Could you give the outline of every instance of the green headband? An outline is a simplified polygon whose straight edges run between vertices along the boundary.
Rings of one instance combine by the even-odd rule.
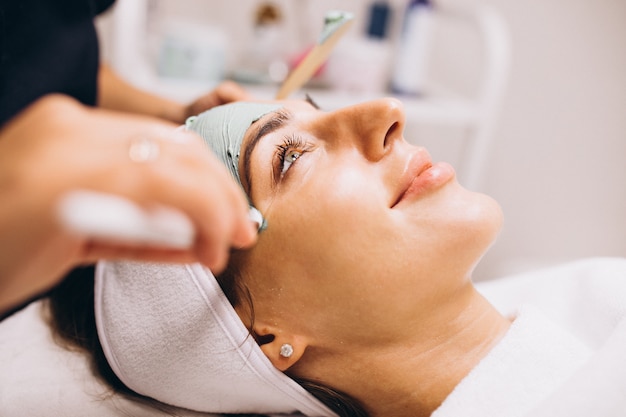
[[[239,170],[239,160],[242,142],[247,129],[256,121],[265,115],[282,107],[276,104],[263,103],[235,102],[210,109],[196,116],[188,118],[185,124],[186,129],[198,133],[213,152],[229,170],[235,180],[242,186]]]

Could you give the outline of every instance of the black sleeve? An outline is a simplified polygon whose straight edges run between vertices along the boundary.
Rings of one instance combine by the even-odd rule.
[[[97,76],[99,64],[99,47],[94,21],[95,16],[113,4],[115,0],[0,0],[0,127],[7,121],[28,105],[42,96],[51,93],[59,93],[69,95],[87,105],[95,105],[97,100]]]

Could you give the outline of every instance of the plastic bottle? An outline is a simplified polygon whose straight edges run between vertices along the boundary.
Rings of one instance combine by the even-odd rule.
[[[398,94],[416,96],[423,94],[426,80],[428,59],[430,49],[433,20],[433,6],[430,0],[411,0],[407,6],[402,29],[395,58],[395,63],[392,73],[391,87],[393,92]]]

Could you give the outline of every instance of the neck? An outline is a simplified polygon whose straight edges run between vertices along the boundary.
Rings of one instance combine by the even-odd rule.
[[[413,334],[408,329],[402,340],[374,349],[356,353],[352,352],[339,355],[337,361],[344,362],[342,366],[329,360],[327,370],[335,369],[332,385],[360,400],[374,417],[401,416],[413,417],[428,416],[438,407],[454,388],[487,354],[508,330],[510,321],[501,315],[470,285],[462,298],[464,303],[455,303],[454,307],[445,305],[433,315],[433,319],[423,325]],[[352,366],[346,369],[345,364],[346,355],[350,355]]]

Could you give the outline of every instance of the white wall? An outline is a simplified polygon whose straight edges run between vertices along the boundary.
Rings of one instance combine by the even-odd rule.
[[[626,256],[626,24],[626,3],[622,0],[563,0],[541,1],[492,0],[488,1],[504,15],[510,25],[514,51],[511,77],[497,132],[498,139],[488,168],[486,191],[500,201],[505,213],[505,225],[499,240],[485,259],[478,272],[490,276],[531,267],[590,256]]]
[[[501,202],[505,215],[505,224],[499,239],[478,268],[476,278],[483,279],[582,257],[595,256],[626,256],[626,24],[626,2],[622,0],[445,0],[445,5],[491,4],[508,22],[512,39],[513,65],[496,132],[496,141],[485,170],[486,175],[483,190]],[[231,39],[232,56],[237,56],[245,47],[254,0],[224,2],[213,0],[159,0],[160,10],[168,16],[179,15],[223,25],[227,29],[237,28]],[[295,43],[318,32],[323,13],[329,8],[338,7],[359,11],[366,2],[354,0],[332,1],[276,0],[290,13],[303,13],[308,17],[293,27],[295,35],[290,41]],[[444,73],[462,85],[469,82],[467,75],[475,70],[471,65],[433,69],[438,73]],[[393,5],[401,6],[404,0],[392,0]]]

